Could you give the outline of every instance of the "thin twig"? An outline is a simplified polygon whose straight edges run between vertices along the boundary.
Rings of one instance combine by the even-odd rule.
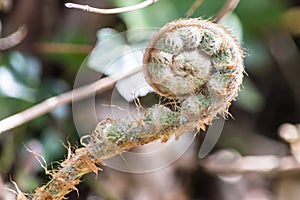
[[[6,50],[11,48],[17,45],[24,39],[27,34],[27,28],[24,24],[23,26],[19,27],[17,31],[13,33],[6,37],[0,38],[0,50]]]
[[[195,1],[186,13],[186,17],[189,17],[194,14],[194,13],[197,9],[203,2],[203,0],[195,0]]]
[[[296,108],[299,109],[300,107],[300,86],[299,88],[300,82],[299,76],[300,68],[299,70],[300,63],[299,50],[296,43],[290,34],[286,32],[281,32],[274,34],[273,32],[268,38],[268,46],[271,54],[273,58],[277,64],[289,87],[293,93],[295,98]]]
[[[62,105],[68,104],[69,103],[78,101],[90,96],[103,92],[113,87],[116,83],[118,81],[134,74],[142,70],[140,68],[130,72],[126,74],[115,77],[106,77],[92,83],[62,94],[48,99],[36,105],[21,112],[4,119],[0,121],[0,134],[7,131],[19,126],[29,121],[49,112]]]
[[[240,0],[227,0],[227,2],[226,3],[218,13],[214,19],[213,22],[218,22],[228,13],[234,10],[238,4]]]
[[[294,157],[290,156],[284,157],[279,157],[271,155],[267,155],[265,156],[247,156],[236,159],[230,162],[225,163],[214,158],[213,156],[206,159],[200,161],[200,166],[204,167],[205,170],[213,174],[238,174],[253,173],[257,173],[266,175],[271,174],[286,173],[290,173],[294,172],[300,173],[300,164],[296,161]]]
[[[103,9],[91,7],[87,5],[83,5],[72,3],[66,3],[65,6],[69,8],[79,9],[85,11],[100,14],[115,14],[127,12],[136,10],[144,8],[158,2],[158,0],[147,0],[135,5],[126,7],[109,9]]]
[[[32,47],[33,51],[40,53],[53,53],[72,54],[86,54],[90,53],[93,48],[93,45],[83,44],[73,44],[55,43],[41,43],[37,44],[34,44]]]

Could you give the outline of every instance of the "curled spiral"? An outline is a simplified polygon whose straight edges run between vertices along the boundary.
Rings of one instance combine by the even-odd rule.
[[[230,104],[236,97],[241,85],[244,71],[243,58],[243,52],[235,39],[221,26],[205,20],[197,19],[182,19],[166,25],[158,31],[149,44],[144,55],[143,68],[146,79],[158,94],[170,99],[176,99],[180,107],[172,110],[164,105],[157,104],[146,110],[144,116],[132,123],[124,119],[117,120],[107,119],[99,123],[91,134],[81,138],[81,143],[84,147],[77,149],[74,153],[70,152],[68,158],[60,164],[62,166],[55,173],[51,174],[52,178],[50,182],[42,187],[37,189],[33,199],[63,199],[65,194],[74,189],[74,185],[79,184],[81,175],[91,172],[97,173],[99,168],[97,164],[101,163],[106,159],[136,146],[159,140],[165,142],[173,135],[177,137],[189,130],[196,129],[204,129],[219,114],[226,116]]]
[[[206,20],[196,19],[183,19],[169,23],[164,26],[153,38],[148,46],[144,56],[144,64],[143,68],[147,80],[157,93],[168,98],[177,99],[181,102],[182,116],[186,116],[188,121],[194,120],[198,121],[198,128],[203,128],[215,118],[217,114],[226,115],[231,102],[237,95],[241,85],[244,71],[243,56],[243,52],[235,39],[221,26]]]
[[[137,121],[131,122],[124,120],[118,120],[108,119],[100,123],[91,135],[83,138],[82,143],[84,146],[88,147],[94,157],[102,160],[112,155],[129,149],[134,146],[144,144],[159,139],[164,142],[168,140],[171,135],[179,136],[189,130],[196,128],[205,130],[205,126],[209,124],[219,114],[226,117],[231,102],[237,95],[241,85],[244,71],[243,58],[243,52],[235,39],[221,26],[206,20],[196,19],[183,19],[167,24],[156,33],[150,42],[144,55],[143,64],[144,73],[147,81],[154,89],[159,94],[170,99],[176,99],[181,107],[175,111],[163,105],[155,105],[148,109],[143,118]]]

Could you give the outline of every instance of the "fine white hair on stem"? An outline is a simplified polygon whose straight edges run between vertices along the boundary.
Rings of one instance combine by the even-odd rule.
[[[95,8],[88,5],[84,5],[72,3],[67,3],[64,5],[68,8],[72,8],[81,10],[94,13],[101,14],[115,14],[127,12],[136,10],[144,8],[158,2],[158,0],[146,0],[142,2],[141,3],[126,7],[119,8],[107,9]]]

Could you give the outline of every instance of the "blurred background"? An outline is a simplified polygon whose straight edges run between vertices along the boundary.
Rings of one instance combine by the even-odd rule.
[[[206,133],[202,132],[194,139],[193,144],[179,159],[169,166],[151,173],[135,174],[120,172],[105,166],[97,178],[95,174],[86,175],[78,187],[78,194],[75,190],[68,195],[68,199],[133,199],[146,200],[151,199],[240,200],[272,200],[276,199],[291,200],[300,200],[299,134],[300,110],[300,0],[241,0],[234,12],[221,21],[240,41],[247,55],[245,62],[247,75],[244,79],[242,91],[229,110],[233,117],[226,121],[220,140],[208,157],[199,160],[198,153]],[[85,58],[101,40],[100,34],[102,29],[108,27],[117,32],[148,27],[161,27],[168,22],[185,17],[187,12],[193,4],[195,0],[161,0],[149,7],[136,11],[115,15],[100,15],[64,8],[66,1],[56,0],[0,0],[0,120],[32,106],[46,99],[63,93],[72,89],[78,71]],[[28,152],[26,147],[45,157],[49,170],[58,166],[57,161],[63,160],[67,155],[67,151],[63,144],[69,142],[74,146],[80,146],[79,137],[74,124],[71,105],[64,105],[17,128],[0,135],[0,199],[15,199],[14,194],[2,188],[11,188],[11,180],[16,181],[22,191],[28,193],[50,180],[32,153]],[[191,17],[212,18],[224,4],[225,0],[205,0]],[[121,7],[135,4],[142,1],[130,0],[83,0],[74,2],[101,8]],[[110,99],[111,91],[98,95],[99,99]],[[145,102],[154,100],[151,94],[141,98]],[[99,119],[107,118],[104,110]]]

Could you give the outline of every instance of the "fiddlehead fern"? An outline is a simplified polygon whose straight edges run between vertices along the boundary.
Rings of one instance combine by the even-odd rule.
[[[124,120],[107,119],[99,123],[91,134],[82,138],[81,142],[84,147],[76,150],[74,154],[70,152],[68,157],[57,171],[52,172],[52,180],[46,185],[36,190],[33,199],[63,199],[66,194],[75,189],[75,185],[79,183],[80,177],[86,173],[99,171],[98,164],[102,164],[106,159],[136,146],[141,145],[157,140],[165,142],[173,135],[177,137],[191,129],[203,129],[219,114],[226,116],[231,102],[237,96],[242,80],[244,68],[243,63],[243,53],[239,45],[231,35],[222,27],[209,21],[198,19],[182,19],[170,23],[161,28],[150,42],[144,55],[143,68],[147,80],[157,93],[167,98],[176,99],[180,107],[173,110],[163,105],[155,105],[147,110],[141,119],[131,122]]]
[[[224,116],[228,111],[231,102],[236,97],[242,82],[243,73],[244,69],[243,64],[243,52],[234,38],[221,26],[210,22],[206,20],[196,19],[182,19],[168,24],[161,29],[154,37],[150,43],[144,57],[144,71],[147,81],[155,90],[159,94],[166,97],[179,99],[181,105],[182,117],[184,117],[189,121],[198,121],[198,128],[202,128],[205,124],[209,124],[218,113]]]

